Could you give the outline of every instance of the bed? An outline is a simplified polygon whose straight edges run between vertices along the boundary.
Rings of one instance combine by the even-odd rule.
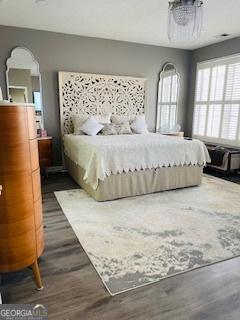
[[[66,169],[76,182],[97,201],[103,201],[186,187],[195,186],[201,183],[203,167],[209,159],[208,151],[203,143],[198,140],[185,140],[184,138],[164,136],[157,133],[151,133],[126,135],[106,136],[97,135],[93,137],[89,136],[73,135],[72,118],[73,114],[86,113],[90,115],[103,113],[109,111],[117,115],[129,115],[133,116],[144,113],[145,97],[145,79],[138,78],[84,74],[65,72],[60,72],[59,76],[61,125],[63,141],[63,153]]]

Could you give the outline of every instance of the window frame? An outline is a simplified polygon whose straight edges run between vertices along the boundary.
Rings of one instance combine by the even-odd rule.
[[[227,100],[226,97],[227,80],[229,65],[236,63],[240,63],[240,53],[232,55],[216,58],[215,58],[199,62],[196,65],[195,85],[194,98],[192,126],[192,137],[203,141],[207,143],[212,143],[219,144],[227,146],[236,147],[240,147],[240,100]],[[227,139],[221,138],[222,130],[223,119],[225,106],[228,104],[232,105],[237,104],[239,105],[238,119],[237,121],[238,125],[236,135],[236,139],[234,140]],[[226,66],[224,78],[223,96],[222,100],[216,100],[212,101],[210,100],[211,88],[212,72],[213,68],[222,65]],[[221,104],[221,115],[219,129],[219,138],[211,137],[207,136],[209,107],[212,105],[218,105]],[[198,71],[202,69],[206,69],[209,67],[210,69],[209,82],[207,100],[205,101],[197,101],[197,93],[198,75]],[[195,122],[196,105],[207,105],[204,135],[194,134]]]

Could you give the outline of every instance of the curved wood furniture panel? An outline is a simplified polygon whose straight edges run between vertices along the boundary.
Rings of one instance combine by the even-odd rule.
[[[37,260],[42,253],[44,248],[42,210],[41,187],[38,154],[38,144],[35,123],[35,108],[31,105],[0,104],[0,184],[2,187],[0,198],[0,272],[7,272],[16,271],[26,267],[31,266],[34,274],[34,278],[38,289],[42,289],[42,284],[39,270]]]

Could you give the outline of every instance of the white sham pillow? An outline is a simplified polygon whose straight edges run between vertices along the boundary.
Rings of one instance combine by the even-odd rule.
[[[147,124],[146,125],[145,115],[143,114],[141,115],[136,116],[135,120],[133,121],[131,125],[131,129],[132,129],[134,133],[141,134],[148,133]]]
[[[77,115],[73,115],[73,125],[74,131],[72,132],[76,135],[81,135],[85,134],[81,131],[80,127],[81,129],[81,127],[88,118],[90,116],[86,114],[79,114]]]
[[[105,127],[101,124],[95,119],[91,116],[84,122],[84,124],[80,127],[81,131],[90,136],[94,136],[98,134],[98,133]]]
[[[103,114],[95,115],[92,117],[100,123],[103,124],[110,124],[111,122],[111,117],[112,113],[107,113]]]
[[[90,116],[87,114],[80,114],[76,115],[73,115],[73,122],[74,134],[77,135],[83,135],[84,133],[81,129],[81,127],[86,121]],[[96,115],[92,116],[96,121],[102,124],[110,124],[111,122],[111,113],[105,113],[107,114]]]

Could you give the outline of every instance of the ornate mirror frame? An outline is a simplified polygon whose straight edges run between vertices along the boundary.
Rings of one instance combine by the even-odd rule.
[[[17,47],[13,48],[6,62],[6,78],[7,94],[7,98],[10,102],[10,90],[9,72],[11,68],[11,61],[13,60],[17,50],[19,50],[19,49],[26,52],[26,57],[28,54],[29,58],[29,61],[34,65],[35,75],[39,77],[39,89],[41,101],[41,115],[39,116],[37,112],[36,113],[37,118],[39,118],[40,117],[40,120],[42,128],[44,127],[43,107],[43,99],[42,82],[39,64],[37,60],[35,58],[33,54],[28,48],[24,47]],[[20,69],[24,69],[23,66],[22,68],[18,68]],[[37,121],[39,119],[35,120]]]
[[[174,124],[175,128],[177,126],[178,112],[179,95],[180,83],[180,76],[174,63],[169,62],[165,63],[159,76],[158,86],[157,105],[156,127],[156,132],[160,133],[164,133],[171,132],[170,124],[168,130],[164,130],[164,128],[161,128],[162,106],[163,107],[164,105],[169,106],[169,119],[170,117],[170,110],[172,106],[175,107],[175,119]],[[169,92],[170,97],[170,101],[168,102],[163,102],[162,100],[162,96],[163,88],[162,90],[163,82],[163,78],[166,77],[166,73],[172,71],[170,70],[175,70],[174,73],[176,74],[177,78],[175,85],[177,86],[175,96],[176,97],[175,101],[171,101],[172,88],[172,84],[171,83],[170,94]]]

